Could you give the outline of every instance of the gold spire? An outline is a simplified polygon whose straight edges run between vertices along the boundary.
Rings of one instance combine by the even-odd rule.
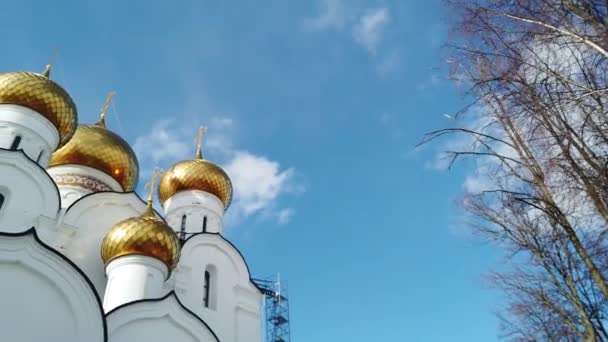
[[[101,110],[100,118],[99,121],[94,125],[100,126],[105,128],[106,126],[105,121],[108,109],[111,102],[113,98],[116,93],[112,90],[108,95]]]
[[[205,135],[207,128],[203,126],[202,125],[199,129],[198,135],[197,138],[197,144],[196,159],[203,159],[202,152],[202,140],[204,135]]]
[[[154,213],[152,205],[153,203],[153,198],[156,181],[158,178],[161,171],[159,168],[155,168],[152,175],[151,180],[145,185],[145,189],[149,189],[149,195],[147,201],[147,206],[142,216],[149,216],[154,217]]]

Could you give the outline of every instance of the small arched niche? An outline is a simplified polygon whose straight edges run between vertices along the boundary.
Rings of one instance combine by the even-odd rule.
[[[217,268],[213,265],[208,265],[205,269],[203,276],[203,306],[208,309],[215,310],[217,309],[217,282],[217,276],[218,278]]]

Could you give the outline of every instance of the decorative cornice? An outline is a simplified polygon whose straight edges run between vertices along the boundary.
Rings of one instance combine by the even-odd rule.
[[[97,178],[88,175],[76,174],[57,174],[52,176],[58,186],[62,186],[77,187],[88,190],[92,192],[113,191],[107,184]]]

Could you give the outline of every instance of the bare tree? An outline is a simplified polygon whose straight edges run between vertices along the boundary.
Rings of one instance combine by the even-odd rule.
[[[489,277],[493,286],[501,289],[508,297],[507,315],[502,315],[506,336],[513,340],[539,340],[562,341],[576,340],[593,341],[604,341],[608,339],[603,321],[606,304],[603,296],[598,290],[563,233],[551,225],[546,216],[536,210],[531,210],[508,194],[502,194],[498,197],[482,193],[468,196],[464,202],[465,208],[476,217],[483,219],[476,224],[478,233],[502,246],[508,252],[511,270],[503,273],[495,272]],[[585,244],[589,250],[595,250],[600,247],[596,244]],[[585,234],[583,241],[594,241],[591,234]]]
[[[509,273],[495,273],[492,277],[495,284],[511,296],[510,306],[507,310],[515,320],[507,324],[519,339],[562,341],[576,340],[593,341],[608,339],[602,322],[608,290],[605,272],[605,236],[608,231],[608,2],[575,0],[454,0],[449,3],[458,20],[454,25],[456,34],[450,46],[451,76],[471,86],[467,95],[472,103],[455,115],[463,125],[428,133],[422,144],[446,135],[461,134],[469,137],[470,145],[447,151],[453,162],[464,156],[476,156],[480,165],[475,172],[487,185],[483,191],[465,197],[464,208],[479,220],[476,232],[501,244],[512,256],[513,271]],[[535,321],[536,333],[528,325]]]

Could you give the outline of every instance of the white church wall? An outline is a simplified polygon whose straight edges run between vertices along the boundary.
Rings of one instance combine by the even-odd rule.
[[[0,335],[2,341],[36,342],[45,341],[80,342],[105,342],[105,325],[100,301],[90,283],[69,261],[41,244],[37,239],[33,230],[19,235],[10,236],[0,234],[0,272],[2,280],[0,284]]]
[[[108,314],[107,319],[110,342],[155,341],[188,342],[220,342],[209,326],[205,324],[202,320],[182,306],[173,291],[163,298],[158,300],[145,300],[121,306]]]
[[[128,218],[138,216],[144,211],[146,203],[134,193],[99,192],[88,195],[75,202],[66,212],[63,220],[60,224],[67,230],[71,229],[75,232],[65,244],[64,253],[78,265],[91,280],[100,294],[105,293],[106,280],[105,267],[100,257],[101,243],[106,233],[117,223]]]
[[[20,151],[12,151],[0,149],[0,193],[4,199],[0,209],[0,231],[12,233],[25,231],[36,225],[41,215],[54,220],[59,212],[60,200],[58,190],[50,176],[42,168]]]
[[[190,238],[183,247],[178,267],[174,273],[175,290],[183,304],[212,326],[222,342],[255,342],[261,340],[261,307],[262,295],[256,287],[252,284],[247,266],[240,253],[219,234],[200,234]],[[216,274],[212,274],[209,307],[205,307],[204,301],[205,293],[205,270],[213,269]]]

